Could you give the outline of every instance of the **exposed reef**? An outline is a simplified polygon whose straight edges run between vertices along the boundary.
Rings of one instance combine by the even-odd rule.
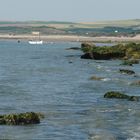
[[[81,50],[85,53],[80,57],[83,59],[90,59],[101,60],[118,59],[128,59],[126,60],[131,59],[140,59],[140,44],[134,43],[123,44],[119,44],[112,46],[106,46],[100,47],[90,43],[82,43],[81,48]]]
[[[140,97],[138,96],[130,96],[120,92],[115,91],[111,91],[106,93],[105,92],[104,98],[113,98],[122,99],[126,99],[130,101],[139,101]]]
[[[44,117],[43,116],[41,113],[27,112],[26,113],[12,114],[4,115],[0,115],[0,125],[22,125],[35,124],[39,124],[40,122],[40,118]]]

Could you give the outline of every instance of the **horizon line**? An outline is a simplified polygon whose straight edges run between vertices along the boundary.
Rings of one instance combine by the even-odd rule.
[[[131,18],[133,19],[115,19],[109,20],[111,19],[107,20],[108,19],[104,20],[100,20],[86,21],[88,20],[82,21],[69,21],[65,20],[67,21],[63,20],[0,20],[0,22],[22,22],[20,23],[27,22],[59,22],[74,23],[85,23],[100,22],[106,22],[119,21],[123,21],[136,20],[140,20],[140,18],[133,18],[135,19]]]

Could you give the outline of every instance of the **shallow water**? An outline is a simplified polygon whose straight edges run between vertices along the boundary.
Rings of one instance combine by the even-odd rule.
[[[114,100],[104,99],[103,96],[105,92],[113,90],[122,91],[130,95],[139,95],[139,91],[140,87],[136,86],[130,86],[130,83],[140,79],[140,68],[138,64],[133,67],[125,67],[120,65],[121,61],[117,60],[103,61],[89,60],[79,59],[82,52],[75,50],[66,50],[66,48],[73,47],[80,47],[80,43],[63,43],[45,44],[41,46],[32,46],[25,42],[18,43],[15,41],[0,41],[0,114],[15,113],[26,112],[28,111],[41,112],[45,114],[45,119],[41,120],[41,123],[37,125],[21,126],[0,126],[0,139],[13,139],[17,140],[34,139],[63,140],[136,140],[140,140],[140,109],[139,111],[140,102],[133,102],[122,100]],[[137,77],[119,74],[119,68],[129,68],[135,71],[137,75]],[[89,80],[92,75],[105,78],[101,81]]]

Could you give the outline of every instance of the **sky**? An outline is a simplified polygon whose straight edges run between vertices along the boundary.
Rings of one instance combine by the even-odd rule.
[[[133,19],[140,19],[140,0],[0,0],[0,20],[13,21],[26,21],[31,20],[52,21],[63,21],[82,22],[92,22],[97,21],[112,20]]]

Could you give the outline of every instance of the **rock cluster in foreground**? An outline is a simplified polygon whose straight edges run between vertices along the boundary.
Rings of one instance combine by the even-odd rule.
[[[81,48],[84,53],[81,57],[81,58],[86,59],[104,60],[115,59],[140,59],[140,44],[133,43],[123,44],[119,44],[112,46],[106,46],[100,47],[96,46],[93,44],[87,43],[83,43],[81,46]]]
[[[32,112],[25,112],[27,113],[14,114],[4,115],[0,115],[0,125],[25,125],[32,124],[36,124],[40,123],[40,114]]]
[[[106,93],[105,92],[104,98],[113,98],[122,99],[126,99],[130,101],[139,101],[140,97],[138,96],[130,96],[120,92],[115,91],[111,91]]]

